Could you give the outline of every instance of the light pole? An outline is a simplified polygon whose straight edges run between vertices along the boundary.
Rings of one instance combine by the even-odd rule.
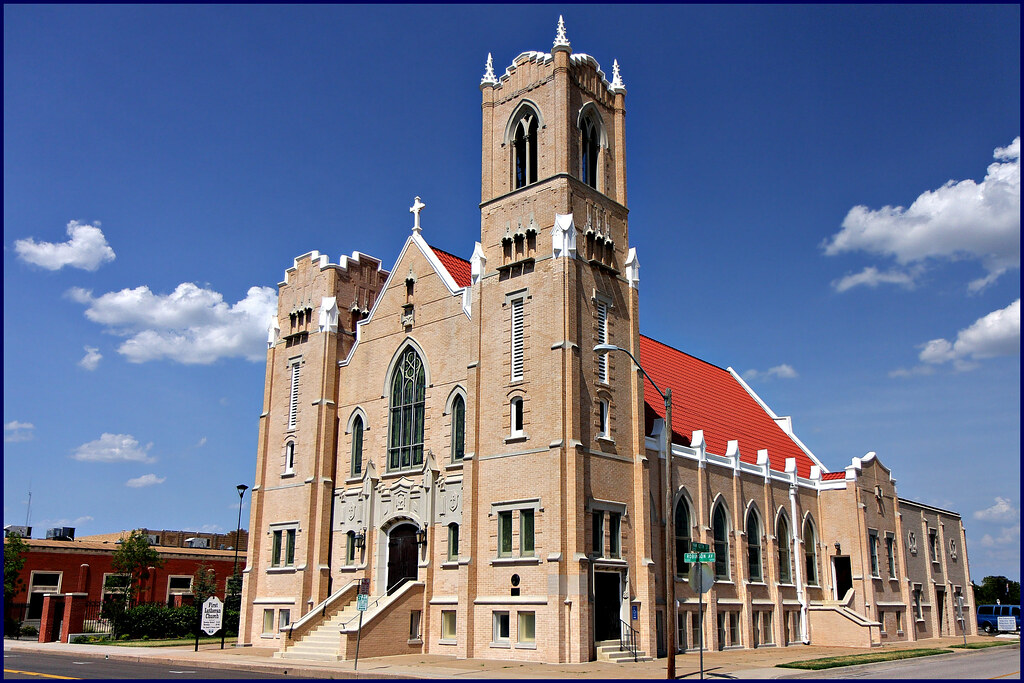
[[[675,634],[676,618],[674,580],[674,555],[671,544],[674,519],[672,512],[672,502],[673,494],[671,458],[672,410],[671,388],[662,391],[629,350],[610,344],[597,344],[593,351],[599,354],[615,351],[621,351],[627,354],[664,400],[665,408],[665,421],[662,447],[664,452],[665,512],[664,554],[665,582],[665,628],[667,644],[667,679],[676,679],[675,664]]]
[[[232,576],[230,580],[233,591],[241,591],[237,579],[237,568],[239,544],[242,503],[245,491],[249,488],[244,484],[240,484],[236,486],[239,497],[239,502],[238,521],[236,527],[235,547]],[[221,649],[224,649],[225,636],[226,634],[225,630],[222,626],[221,632],[222,636],[221,643]]]

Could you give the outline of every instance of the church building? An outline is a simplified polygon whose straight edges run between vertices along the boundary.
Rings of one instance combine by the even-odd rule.
[[[573,50],[561,19],[548,52],[523,52],[497,77],[489,57],[483,78],[480,231],[469,261],[431,246],[421,198],[410,208],[412,228],[392,267],[358,250],[334,263],[316,250],[297,257],[279,284],[278,311],[270,326],[239,642],[276,648],[283,658],[352,659],[359,639],[360,657],[410,653],[450,654],[455,657],[566,662],[657,656],[705,647],[715,649],[809,644],[867,646],[976,632],[964,527],[959,514],[899,498],[895,479],[874,452],[839,465],[821,460],[795,435],[791,418],[775,414],[741,377],[640,333],[640,261],[629,241],[624,84],[616,61],[609,77],[593,57]],[[715,584],[700,602],[686,557],[699,543],[716,555],[705,567]]]

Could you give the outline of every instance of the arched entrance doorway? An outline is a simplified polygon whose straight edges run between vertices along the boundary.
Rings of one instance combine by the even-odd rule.
[[[411,524],[404,523],[393,527],[388,534],[387,591],[389,593],[406,581],[417,579],[417,564],[418,557],[416,537],[417,527]]]

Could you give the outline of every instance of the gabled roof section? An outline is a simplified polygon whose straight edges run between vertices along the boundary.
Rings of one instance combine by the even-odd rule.
[[[431,249],[459,287],[469,287],[471,283],[471,266],[470,262],[440,249],[430,246]]]
[[[688,439],[694,430],[703,430],[707,451],[719,455],[726,454],[728,441],[737,440],[742,461],[756,465],[758,449],[768,449],[770,468],[783,473],[787,457],[795,459],[798,477],[809,478],[812,466],[819,464],[777,424],[774,418],[729,371],[710,364],[641,334],[640,339],[640,360],[660,389],[671,388],[673,402],[672,431]],[[645,400],[648,414],[653,413],[663,419],[666,410],[657,392],[645,377]]]
[[[841,480],[845,479],[845,471],[838,472],[822,473],[822,481],[837,480]]]

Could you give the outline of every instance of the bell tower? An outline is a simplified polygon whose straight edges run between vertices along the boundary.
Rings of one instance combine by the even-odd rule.
[[[631,623],[630,604],[647,605],[633,623],[646,647],[654,640],[653,574],[642,558],[650,558],[649,499],[644,452],[643,382],[625,353],[599,355],[593,351],[596,344],[614,344],[639,357],[638,297],[639,265],[629,242],[625,155],[625,89],[615,61],[610,81],[595,58],[572,50],[561,16],[550,52],[522,52],[499,77],[489,54],[480,87],[482,95],[481,235],[470,261],[475,335],[470,377],[474,444],[464,479],[466,500],[474,500],[472,528],[489,531],[473,537],[474,556],[494,558],[492,571],[469,566],[470,582],[507,582],[504,552],[520,553],[516,570],[523,595],[547,594],[546,628],[558,633],[559,661],[590,660],[595,641],[608,639],[622,621]],[[511,546],[494,546],[506,533],[496,526],[508,508],[508,520]],[[528,536],[529,550],[514,546]],[[483,611],[472,619],[490,619]]]

